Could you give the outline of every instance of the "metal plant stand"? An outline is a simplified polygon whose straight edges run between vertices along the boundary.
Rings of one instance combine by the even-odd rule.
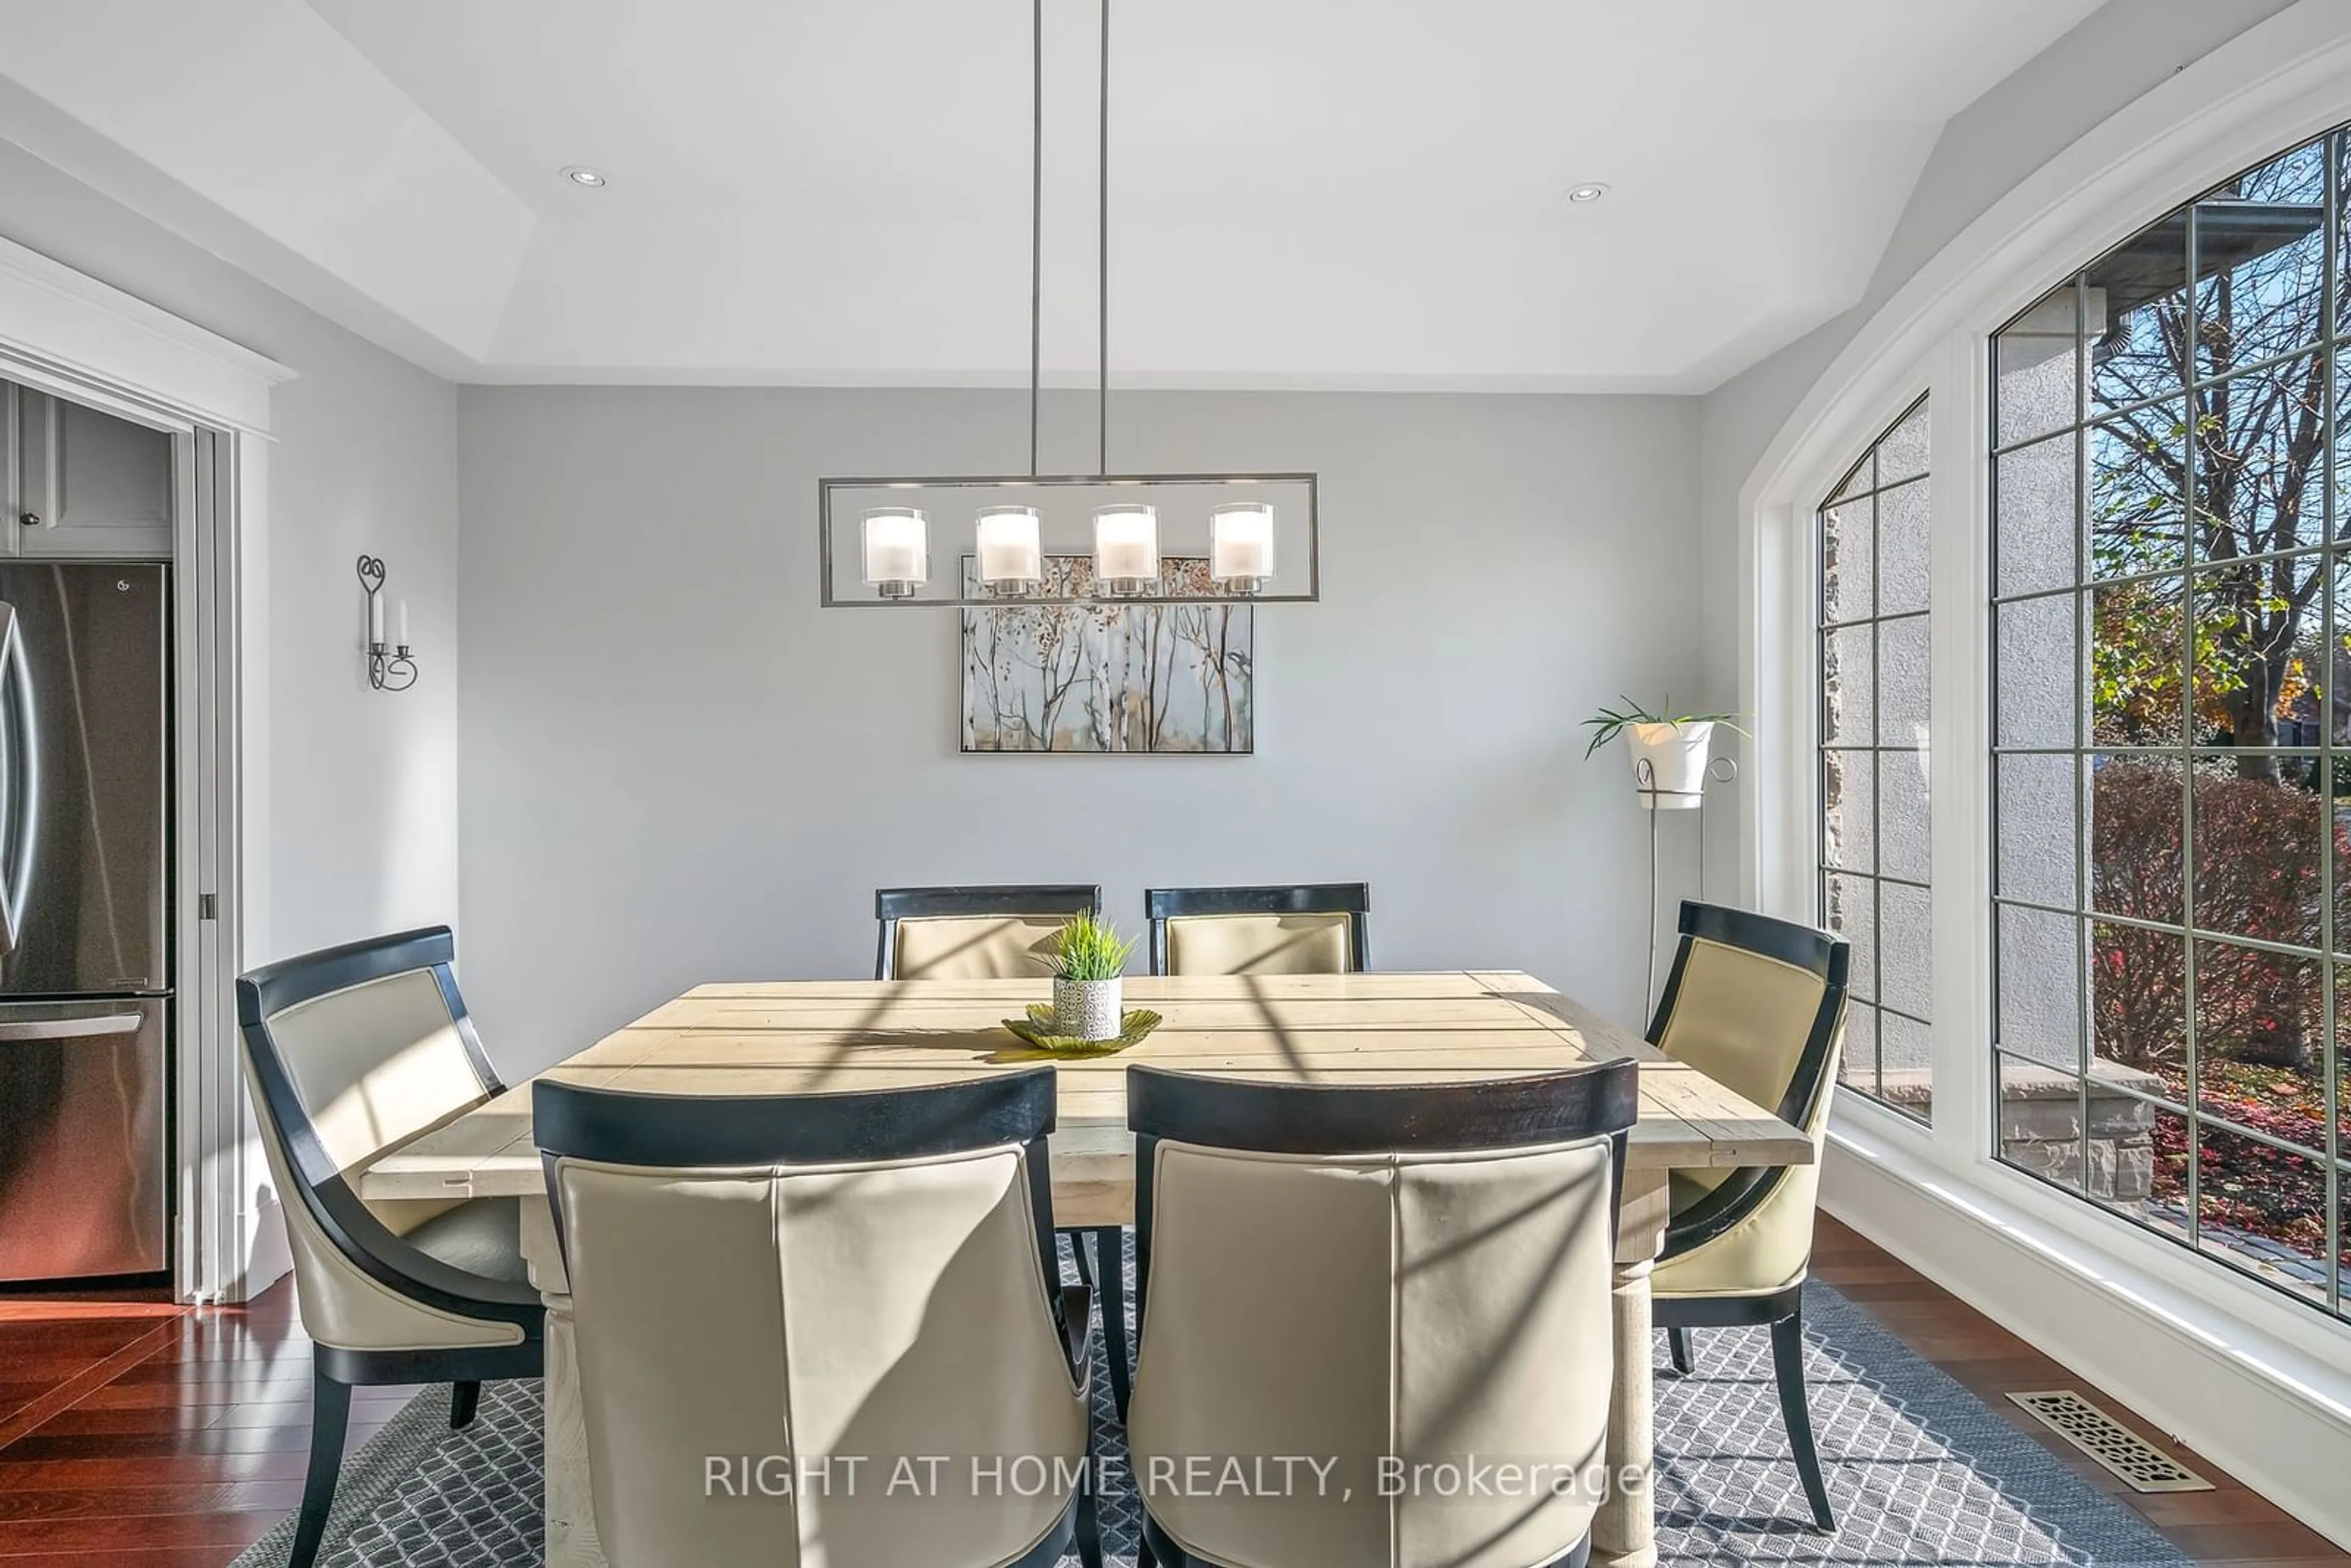
[[[1705,898],[1705,847],[1704,828],[1707,784],[1734,782],[1740,773],[1736,759],[1719,755],[1709,759],[1698,790],[1675,790],[1657,788],[1653,763],[1646,757],[1635,758],[1636,793],[1649,799],[1649,873],[1647,988],[1645,994],[1645,1014],[1656,999],[1657,914],[1659,885],[1658,839],[1659,800],[1663,799],[1695,800],[1698,826],[1698,897],[1702,903]]]

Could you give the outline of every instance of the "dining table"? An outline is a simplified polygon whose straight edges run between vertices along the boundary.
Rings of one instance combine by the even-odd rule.
[[[538,1075],[561,1082],[650,1092],[711,1095],[839,1092],[956,1081],[1051,1062],[1057,1070],[1057,1126],[1049,1142],[1056,1224],[1068,1228],[1125,1226],[1134,1219],[1134,1143],[1125,1124],[1124,1072],[1132,1062],[1237,1078],[1331,1085],[1487,1081],[1628,1057],[1642,1062],[1639,1120],[1629,1134],[1612,1288],[1614,1386],[1606,1432],[1611,1486],[1593,1521],[1593,1561],[1617,1568],[1646,1568],[1657,1560],[1653,1472],[1651,1271],[1668,1221],[1668,1175],[1675,1169],[1797,1166],[1816,1158],[1805,1134],[1530,975],[1513,970],[1128,978],[1126,1004],[1160,1012],[1163,1021],[1142,1041],[1109,1055],[1047,1056],[1003,1027],[1046,996],[1046,979],[737,982],[697,986]],[[523,1247],[532,1282],[545,1298],[546,1559],[551,1568],[602,1568],[591,1509],[570,1302],[530,1122],[530,1084],[525,1082],[391,1146],[356,1175],[364,1200],[520,1197]]]

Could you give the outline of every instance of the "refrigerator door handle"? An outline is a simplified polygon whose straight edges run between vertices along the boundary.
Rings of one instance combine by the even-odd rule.
[[[39,749],[29,664],[15,606],[0,601],[0,957],[16,951],[22,940],[32,881],[39,802]]]
[[[90,1038],[137,1033],[146,1019],[141,1010],[89,1017],[49,1019],[10,1020],[0,1018],[0,1043]]]

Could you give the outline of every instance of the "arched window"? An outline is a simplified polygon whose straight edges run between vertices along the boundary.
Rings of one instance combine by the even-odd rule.
[[[1993,340],[1992,592],[1994,1009],[2001,1158],[2316,1305],[2342,1312],[2350,1090],[2342,1074],[2351,1020],[2351,443],[2338,438],[2346,391],[2337,354],[2346,315],[2345,135],[2340,130],[2261,163],[2144,228],[2011,321]]]
[[[1852,980],[1841,1082],[1922,1120],[1930,1118],[1929,808],[1927,774],[1930,713],[1928,408],[1923,397],[1873,444],[1819,509],[1820,820],[1820,905],[1826,922],[1851,943]]]

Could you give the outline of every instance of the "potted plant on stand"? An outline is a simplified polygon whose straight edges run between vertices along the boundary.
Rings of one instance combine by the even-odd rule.
[[[1710,769],[1712,734],[1719,725],[1744,737],[1749,734],[1729,713],[1672,716],[1669,695],[1657,712],[1620,695],[1621,708],[1604,707],[1583,723],[1593,731],[1585,756],[1587,759],[1621,733],[1625,735],[1641,804],[1649,810],[1702,809]],[[1657,821],[1652,815],[1649,835],[1648,985],[1643,999],[1645,1010],[1656,990],[1658,870]],[[1703,820],[1699,818],[1698,897],[1704,899]],[[1724,776],[1736,776],[1736,762],[1725,758]]]
[[[1052,1032],[1059,1037],[1090,1042],[1116,1040],[1122,1033],[1122,977],[1123,967],[1135,944],[1134,939],[1120,940],[1113,925],[1087,913],[1080,913],[1062,928],[1053,956]]]
[[[1703,798],[1715,727],[1719,726],[1746,737],[1734,714],[1724,713],[1671,716],[1669,698],[1657,712],[1620,695],[1621,708],[1602,707],[1595,716],[1582,722],[1593,731],[1586,753],[1587,759],[1621,733],[1625,735],[1643,806],[1651,810],[1696,809]]]

